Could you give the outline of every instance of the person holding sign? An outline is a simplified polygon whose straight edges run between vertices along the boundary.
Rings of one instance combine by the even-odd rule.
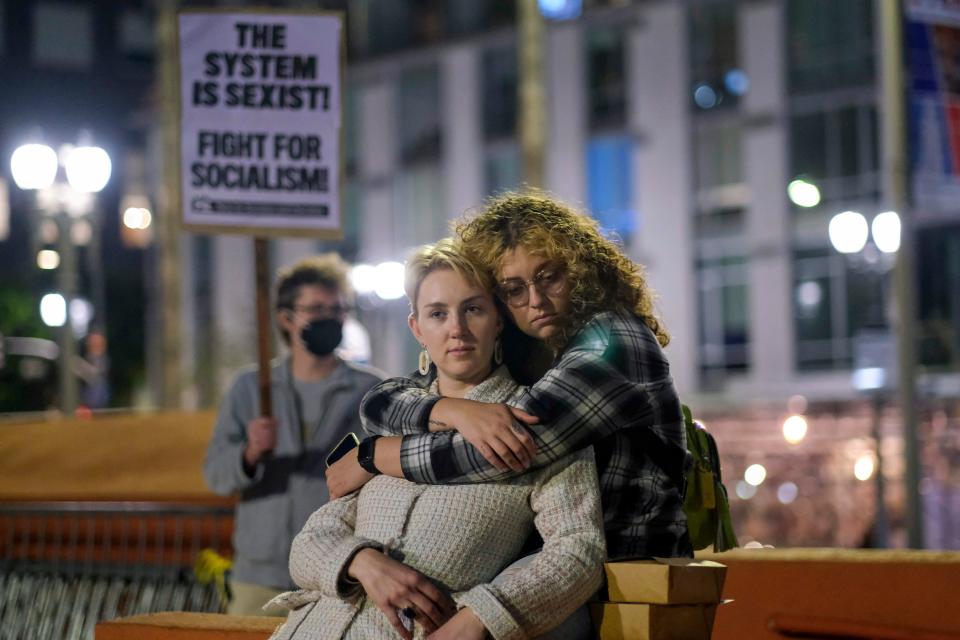
[[[384,377],[377,371],[341,360],[334,351],[341,342],[343,323],[349,308],[350,291],[346,277],[346,266],[335,253],[301,261],[280,274],[276,287],[276,321],[290,354],[273,365],[271,375],[271,394],[274,417],[261,417],[256,370],[240,373],[223,402],[204,463],[204,475],[212,491],[222,495],[241,494],[235,513],[234,555],[228,613],[239,615],[263,615],[262,607],[275,595],[293,586],[287,565],[291,541],[313,512],[329,499],[324,475],[326,454],[349,433],[360,433],[358,407],[363,394]],[[274,608],[273,615],[285,613]]]
[[[293,542],[290,558],[291,573],[302,590],[281,595],[271,603],[292,609],[285,624],[273,635],[274,640],[386,640],[430,637],[452,640],[535,637],[557,626],[600,587],[605,552],[598,481],[592,449],[588,447],[529,474],[496,483],[448,486],[420,484],[379,474],[358,491],[320,507]],[[524,392],[501,363],[500,335],[504,322],[491,292],[493,282],[464,259],[458,245],[448,240],[424,248],[408,260],[405,289],[411,304],[410,329],[424,349],[420,370],[437,374],[428,392],[436,397],[466,398],[479,402],[507,402]],[[544,540],[543,550],[531,563],[497,579],[497,574],[518,555],[527,536],[535,528]],[[359,459],[369,465],[368,453],[361,444]]]

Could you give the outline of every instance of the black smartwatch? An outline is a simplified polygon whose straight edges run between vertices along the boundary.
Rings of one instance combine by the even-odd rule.
[[[382,436],[375,435],[367,438],[360,442],[358,450],[358,462],[361,467],[368,472],[374,475],[381,475],[380,471],[375,465],[374,459],[375,443]]]

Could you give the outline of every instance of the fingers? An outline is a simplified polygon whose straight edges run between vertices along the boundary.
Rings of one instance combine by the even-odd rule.
[[[526,424],[530,425],[539,423],[539,418],[520,409],[507,406],[514,418]]]
[[[527,429],[518,422],[512,423],[512,434],[516,440],[510,443],[515,454],[529,466],[536,454],[537,450],[536,442]]]
[[[456,606],[452,599],[445,594],[426,578],[421,577],[417,585],[418,593],[414,594],[413,600],[420,613],[427,617],[437,628],[443,625],[456,611]]]
[[[509,467],[493,449],[490,445],[483,443],[477,449],[486,460],[499,471],[505,471],[509,470]]]
[[[390,623],[401,637],[405,640],[413,640],[412,633],[404,626],[400,620],[397,609],[388,605],[385,607],[377,605],[385,615]]]
[[[511,469],[517,472],[523,472],[527,467],[521,461],[514,452],[509,443],[501,439],[497,439],[491,443],[492,448],[504,463]],[[517,443],[516,447],[522,451],[523,447]]]
[[[440,627],[443,623],[444,617],[440,609],[428,598],[421,593],[417,593],[412,595],[411,599],[414,605],[412,608],[416,619],[424,628],[429,633]]]

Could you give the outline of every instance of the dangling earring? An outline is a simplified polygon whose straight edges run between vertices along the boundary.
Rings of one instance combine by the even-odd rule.
[[[501,341],[499,337],[496,338],[493,357],[495,365],[500,365],[503,360],[502,345]]]
[[[427,375],[429,372],[431,361],[429,354],[425,348],[425,345],[421,345],[422,349],[419,355],[418,370],[421,375]]]

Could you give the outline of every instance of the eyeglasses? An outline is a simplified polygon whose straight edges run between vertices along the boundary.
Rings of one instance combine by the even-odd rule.
[[[297,312],[301,312],[311,317],[341,317],[349,311],[350,307],[337,304],[330,306],[323,304],[317,304],[313,305],[295,305],[291,308]]]
[[[529,304],[529,289],[531,285],[537,288],[541,295],[556,295],[562,293],[567,283],[564,270],[555,266],[548,266],[543,268],[530,281],[519,278],[511,278],[500,282],[497,288],[497,294],[503,302],[512,307],[521,307]]]

